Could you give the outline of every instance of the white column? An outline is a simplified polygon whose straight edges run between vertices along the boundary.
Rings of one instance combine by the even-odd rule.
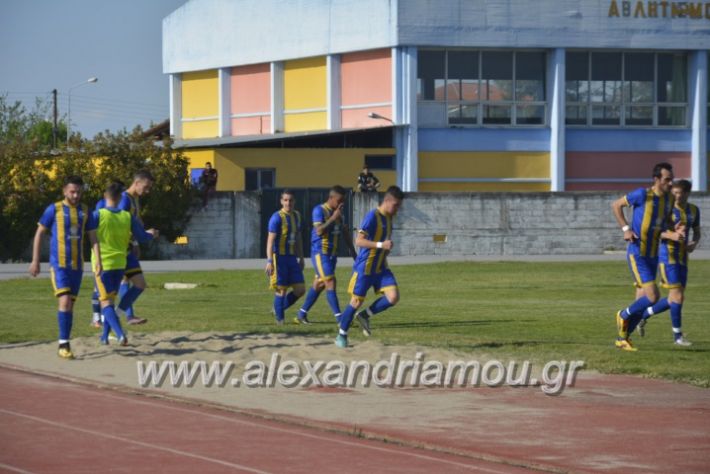
[[[173,138],[178,139],[182,138],[181,116],[182,104],[181,95],[182,97],[181,88],[181,78],[180,74],[170,74],[169,77],[170,112],[169,119],[170,117],[170,134]]]
[[[691,126],[692,130],[691,137],[691,176],[693,191],[708,192],[707,136],[708,76],[708,53],[704,50],[691,52],[690,63],[690,86],[689,102],[691,109]]]
[[[271,133],[278,133],[284,131],[284,73],[283,62],[271,62]]]
[[[416,192],[418,188],[418,143],[417,100],[416,96],[417,84],[417,47],[412,47],[392,48],[393,70],[393,120],[395,124],[394,140],[396,149],[397,179],[398,185],[406,192]]]
[[[340,55],[327,55],[327,121],[328,130],[337,130],[341,128],[341,66]]]
[[[550,113],[550,168],[551,192],[565,191],[565,49],[557,48],[550,53],[548,72],[550,87],[549,101]]]
[[[230,68],[220,68],[218,71],[219,107],[219,137],[226,137],[231,135],[231,73]]]

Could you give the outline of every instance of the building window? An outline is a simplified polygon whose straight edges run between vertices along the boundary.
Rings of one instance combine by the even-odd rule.
[[[546,54],[542,52],[443,50],[423,50],[419,52],[418,69],[419,126],[544,125],[546,121],[546,89],[545,84]]]
[[[247,168],[245,171],[245,190],[248,191],[267,189],[275,187],[275,169],[255,168]]]
[[[671,53],[623,52],[568,52],[566,58],[566,121],[567,125],[618,126],[685,126],[687,121],[686,55]]]
[[[395,170],[396,168],[395,157],[392,155],[365,155],[365,165],[368,169],[373,170]]]

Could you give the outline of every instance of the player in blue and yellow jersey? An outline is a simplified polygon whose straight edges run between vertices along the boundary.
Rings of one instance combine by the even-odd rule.
[[[291,190],[285,190],[281,193],[280,200],[282,209],[274,213],[271,217],[268,224],[268,235],[266,248],[267,262],[265,270],[270,279],[270,286],[275,292],[273,307],[277,324],[283,324],[285,316],[285,310],[294,304],[305,292],[303,269],[304,265],[301,231],[301,215],[295,208],[295,196]],[[288,287],[292,287],[292,291],[287,294]]]
[[[691,344],[683,335],[681,327],[682,313],[682,307],[684,300],[684,291],[687,283],[688,271],[688,255],[696,248],[700,238],[700,212],[698,207],[688,202],[689,195],[691,190],[691,183],[686,180],[678,180],[673,185],[671,191],[675,201],[671,216],[671,225],[686,228],[686,236],[677,242],[672,240],[662,240],[660,250],[660,273],[663,286],[669,290],[668,297],[661,299],[651,307],[647,308],[638,327],[640,336],[645,336],[645,326],[647,321],[652,315],[660,313],[670,309],[671,321],[675,344],[683,346],[690,346]],[[687,229],[692,229],[693,235],[689,242]]]
[[[349,287],[349,292],[352,297],[350,302],[339,318],[339,333],[335,342],[338,347],[347,347],[348,341],[347,334],[355,313],[363,303],[368,290],[372,287],[377,294],[383,293],[365,312],[358,313],[357,318],[365,336],[371,335],[369,318],[395,305],[399,300],[399,293],[396,280],[392,272],[387,265],[387,256],[393,247],[392,236],[392,220],[400,208],[404,198],[404,194],[398,186],[392,186],[387,189],[382,202],[379,207],[369,212],[362,221],[355,244],[360,250],[353,266],[353,272]]]
[[[118,208],[123,188],[121,183],[114,182],[107,187],[104,196],[106,207],[93,212],[96,223],[100,252],[92,254],[92,267],[101,268],[102,272],[95,272],[95,282],[98,290],[102,314],[104,318],[103,333],[100,339],[100,343],[107,344],[109,333],[112,329],[121,345],[127,345],[127,339],[122,329],[114,307],[114,302],[124,275],[127,263],[128,246],[132,237],[140,242],[148,241],[158,236],[158,232],[153,229],[145,231],[141,222],[127,211]],[[124,311],[132,304],[140,293],[134,288],[130,288],[119,302],[119,309]]]
[[[88,234],[94,251],[99,252],[96,233],[97,223],[86,205],[80,203],[84,184],[80,176],[68,176],[64,183],[63,190],[64,200],[50,205],[45,210],[39,221],[33,244],[33,258],[28,272],[34,277],[41,272],[40,261],[42,235],[50,231],[50,273],[55,296],[58,298],[59,356],[66,359],[74,359],[69,342],[73,320],[73,310],[74,302],[78,296],[83,276],[83,235]]]
[[[307,314],[318,298],[321,293],[325,288],[328,302],[333,313],[336,318],[340,315],[340,307],[336,291],[336,279],[335,272],[337,264],[338,245],[341,235],[348,247],[351,256],[356,256],[348,226],[344,223],[342,215],[346,191],[342,186],[336,185],[330,189],[328,199],[325,203],[317,205],[313,208],[312,215],[311,258],[315,273],[314,281],[306,296],[304,303],[300,310],[295,322],[309,325]]]
[[[155,181],[154,176],[147,170],[140,170],[134,174],[132,183],[127,190],[123,191],[117,208],[128,212],[142,224],[140,203],[139,198],[149,194]],[[118,297],[119,302],[131,287],[139,296],[146,289],[146,283],[139,260],[140,256],[140,246],[136,240],[132,239],[127,259],[127,265],[124,278],[119,290]],[[147,319],[135,315],[132,304],[125,310],[126,322],[131,325],[147,323]],[[98,293],[94,291],[93,306],[93,319],[92,324],[96,327],[100,327],[100,320],[98,298]],[[105,206],[105,200],[100,200],[96,207],[97,210]]]
[[[624,239],[628,242],[627,251],[627,259],[631,273],[637,287],[643,290],[637,300],[628,307],[616,313],[618,335],[615,346],[624,350],[636,351],[629,337],[641,320],[644,311],[658,300],[659,293],[656,281],[658,262],[659,245],[661,238],[677,241],[685,237],[683,226],[669,227],[673,200],[669,192],[673,181],[672,165],[666,163],[659,163],[653,169],[653,186],[649,188],[639,188],[620,198],[612,204],[613,213],[624,234]],[[632,207],[632,224],[628,224],[623,213],[623,207]]]

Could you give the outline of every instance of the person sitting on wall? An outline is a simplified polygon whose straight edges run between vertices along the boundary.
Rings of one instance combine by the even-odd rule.
[[[371,173],[368,168],[366,164],[360,174],[359,173],[357,187],[360,192],[376,192],[380,185],[380,181],[373,173]]]
[[[208,201],[211,196],[216,192],[216,187],[218,178],[218,174],[217,170],[213,168],[210,162],[207,162],[203,171],[200,178],[200,186],[203,196],[203,209],[207,207]]]

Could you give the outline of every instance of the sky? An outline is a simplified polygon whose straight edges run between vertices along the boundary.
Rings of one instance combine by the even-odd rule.
[[[72,131],[79,131],[87,139],[104,130],[118,131],[124,128],[131,130],[138,124],[146,128],[152,123],[158,123],[169,118],[169,79],[162,71],[162,20],[187,0],[0,0],[0,95],[6,95],[11,102],[19,100],[31,109],[37,96],[51,103],[51,90],[57,88],[60,117],[68,115],[68,92],[71,87],[71,113]],[[97,83],[85,83],[90,77],[98,77]]]

